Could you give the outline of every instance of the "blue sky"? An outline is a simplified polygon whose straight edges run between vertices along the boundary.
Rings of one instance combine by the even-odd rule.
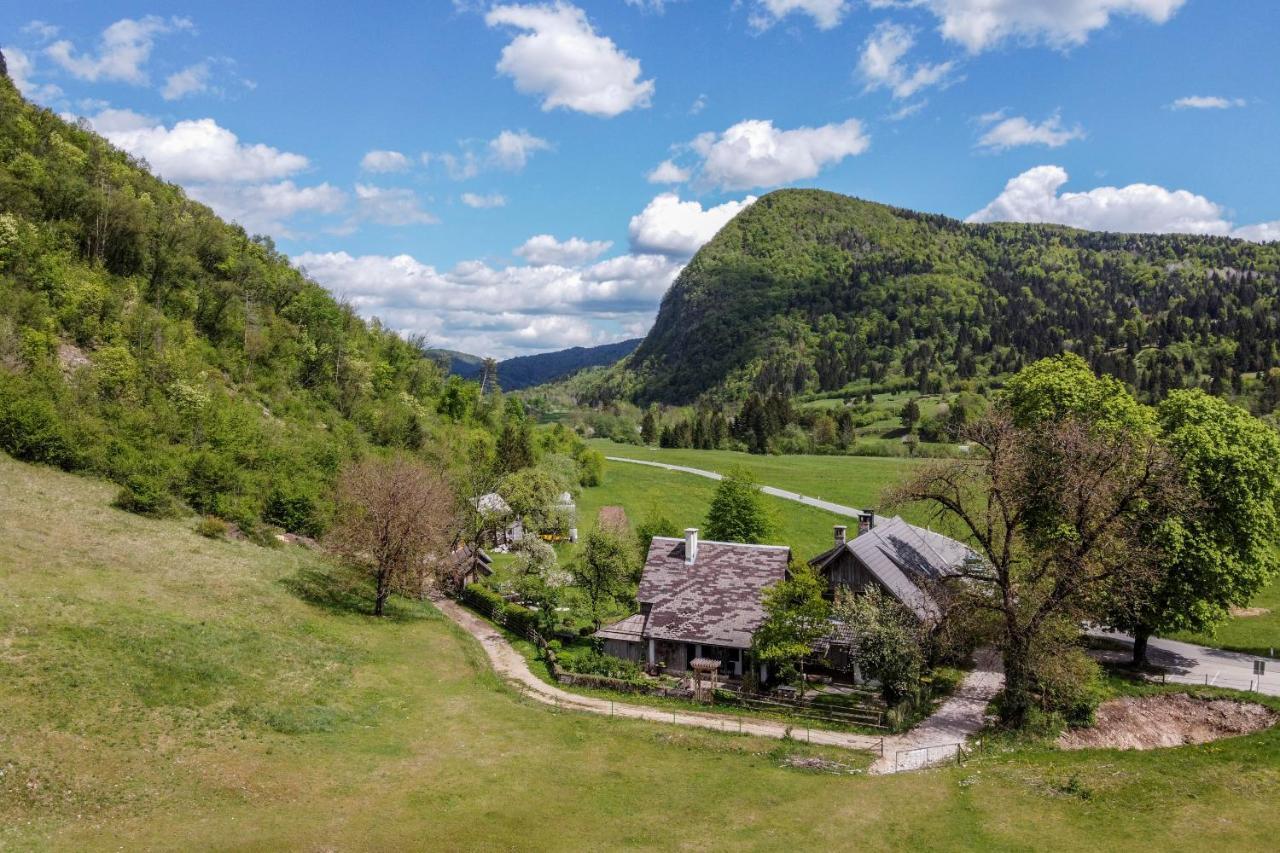
[[[320,282],[394,328],[425,333],[434,344],[499,357],[636,336],[646,332],[663,292],[693,251],[752,198],[779,186],[811,186],[961,218],[1056,222],[1111,230],[1191,231],[1280,239],[1280,75],[1273,50],[1280,41],[1280,4],[1268,0],[604,0],[539,4],[472,0],[349,4],[42,2],[16,1],[0,7],[0,38],[12,75],[29,98],[93,126],[227,217],[266,234]]]

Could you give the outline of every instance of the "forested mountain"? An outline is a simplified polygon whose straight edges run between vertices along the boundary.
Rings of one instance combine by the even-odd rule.
[[[301,533],[318,533],[324,526],[331,480],[344,459],[378,448],[430,448],[450,437],[495,431],[494,400],[447,378],[420,342],[408,341],[364,320],[290,265],[270,242],[225,222],[95,134],[23,101],[8,78],[0,76],[0,448],[20,458],[93,473],[123,484],[122,506],[162,514],[179,502],[254,529],[264,521]]]
[[[498,386],[507,391],[521,390],[561,379],[580,370],[612,364],[632,353],[640,343],[640,338],[592,347],[574,347],[558,351],[511,358],[497,362]],[[467,379],[480,379],[483,373],[483,358],[450,350],[431,350],[449,372]]]
[[[1271,411],[1280,399],[1280,360],[1280,246],[1207,236],[1097,233],[1050,225],[970,224],[815,190],[781,190],[764,196],[722,229],[691,261],[665,296],[653,329],[626,363],[577,385],[585,399],[628,398],[669,403],[740,400],[752,393],[789,395],[891,386],[932,392],[985,383],[1044,356],[1066,351],[1079,352],[1095,369],[1119,376],[1150,400],[1178,387],[1196,386],[1249,398],[1258,409]]]

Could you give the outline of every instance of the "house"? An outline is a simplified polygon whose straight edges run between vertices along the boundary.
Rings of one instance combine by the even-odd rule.
[[[487,525],[492,522],[500,524],[493,532],[494,546],[501,546],[513,544],[522,540],[524,535],[523,522],[518,516],[514,516],[509,505],[498,492],[491,492],[473,500],[472,504]]]
[[[977,555],[964,544],[937,533],[908,523],[899,517],[886,519],[868,511],[859,518],[859,535],[848,540],[845,525],[834,527],[834,546],[809,562],[828,582],[828,595],[832,597],[837,589],[844,588],[861,591],[874,584],[896,599],[924,623],[936,623],[942,616],[942,604],[938,599],[948,582],[962,575],[966,569],[981,561]]]
[[[443,568],[444,580],[459,592],[471,584],[493,574],[492,558],[481,548],[461,544],[447,556]]]
[[[607,653],[655,668],[684,672],[695,659],[718,660],[725,676],[741,676],[750,665],[749,654],[754,633],[764,621],[763,594],[768,587],[786,578],[792,551],[785,546],[699,541],[697,528],[688,528],[684,538],[655,537],[651,543],[637,593],[641,612],[596,631]],[[768,679],[762,666],[761,681]]]

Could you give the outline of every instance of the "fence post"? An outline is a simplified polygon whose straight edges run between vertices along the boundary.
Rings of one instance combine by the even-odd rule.
[[[880,739],[880,755],[882,759],[885,754],[885,738],[882,736]]]
[[[1207,673],[1206,673],[1204,677],[1205,679],[1205,686],[1209,686],[1209,677]]]

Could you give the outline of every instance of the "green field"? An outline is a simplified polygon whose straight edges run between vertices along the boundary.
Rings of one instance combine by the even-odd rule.
[[[590,445],[606,455],[680,465],[724,473],[738,466],[749,470],[760,484],[776,487],[858,508],[883,507],[883,492],[926,462],[917,459],[843,456],[812,456],[798,455],[764,456],[735,451],[713,450],[671,449],[621,444],[599,439],[590,441]],[[608,467],[611,474],[624,466],[615,462]]]
[[[1198,634],[1186,633],[1174,635],[1174,639],[1250,653],[1261,656],[1270,656],[1274,653],[1280,653],[1280,581],[1276,581],[1257,595],[1251,603],[1252,607],[1266,611],[1257,615],[1241,616],[1231,619],[1213,634]]]
[[[883,778],[781,769],[786,754],[807,751],[795,745],[570,714],[523,702],[491,675],[479,647],[423,603],[395,602],[394,617],[379,623],[362,614],[367,592],[308,552],[199,538],[190,522],[156,522],[109,509],[113,487],[0,459],[0,849],[599,849],[786,849],[824,847],[883,849],[1268,849],[1280,827],[1280,732],[1152,753],[1062,753],[1040,748],[981,756],[965,767]]]

